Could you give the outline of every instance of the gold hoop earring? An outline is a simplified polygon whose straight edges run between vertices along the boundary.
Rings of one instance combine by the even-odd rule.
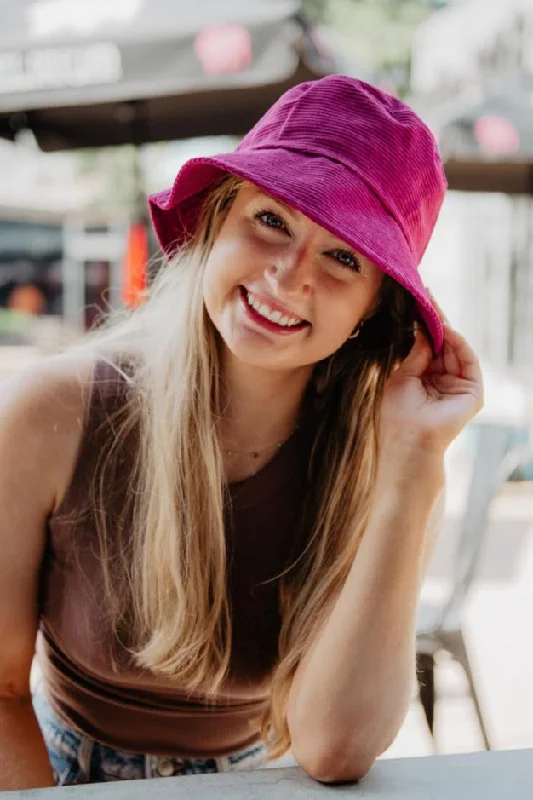
[[[364,325],[364,322],[361,322],[353,332],[348,338],[348,340],[352,340],[358,338],[362,329]]]

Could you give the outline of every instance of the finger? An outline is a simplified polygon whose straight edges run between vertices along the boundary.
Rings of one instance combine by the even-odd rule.
[[[453,359],[458,368],[458,374],[463,378],[478,383],[483,384],[483,379],[482,372],[479,360],[473,350],[464,337],[450,326],[446,325],[444,329],[444,333],[446,349],[449,354],[449,359]]]
[[[444,371],[449,374],[461,376],[462,371],[462,366],[455,349],[446,336],[446,330],[448,326],[444,326],[444,330],[443,357]]]
[[[446,372],[444,361],[445,347],[444,349],[444,343],[438,355],[433,355],[433,358],[428,367],[429,372],[441,374]]]
[[[402,373],[402,375],[420,376],[428,369],[433,357],[432,349],[428,340],[420,328],[421,327],[415,326],[415,340],[412,348],[409,354],[400,365],[397,371]]]
[[[432,374],[446,374],[455,375],[459,377],[466,377],[464,374],[469,362],[478,361],[472,350],[464,338],[457,332],[447,324],[444,324],[444,337],[443,346],[439,355],[435,357],[429,366],[428,372]],[[465,364],[461,361],[461,353],[462,351]]]

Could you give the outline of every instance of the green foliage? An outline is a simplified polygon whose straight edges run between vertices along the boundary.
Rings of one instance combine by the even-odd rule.
[[[308,18],[314,22],[320,22],[327,21],[328,8],[329,4],[329,0],[303,0],[302,4]]]
[[[132,147],[125,146],[123,147],[113,147],[90,150],[80,150],[75,153],[76,164],[80,175],[98,175],[103,177],[103,190],[99,202],[100,208],[131,208],[133,213],[135,172],[134,151]]]
[[[373,73],[388,76],[396,83],[401,93],[407,89],[411,48],[415,27],[429,15],[439,0],[304,0],[304,7],[314,20],[323,24],[330,28],[339,47],[346,56]]]
[[[135,218],[146,212],[146,193],[151,189],[146,184],[146,178],[141,167],[141,154],[134,146],[121,146],[74,151],[73,156],[79,176],[92,176],[98,179],[101,189],[94,206],[102,213],[118,210]],[[149,144],[151,149],[163,150],[171,145],[165,142]]]
[[[353,7],[372,6],[378,14],[390,20],[402,19],[414,12],[426,13],[433,8],[441,7],[447,4],[448,0],[345,0],[345,4]],[[338,5],[335,0],[303,0],[303,6],[308,15],[315,20],[326,22],[331,20],[333,6]]]

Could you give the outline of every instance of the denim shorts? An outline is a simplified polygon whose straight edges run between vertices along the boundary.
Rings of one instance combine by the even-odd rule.
[[[57,785],[71,785],[126,780],[236,771],[259,768],[266,765],[266,747],[261,741],[241,751],[222,757],[187,759],[146,754],[134,754],[120,751],[102,744],[87,736],[66,726],[52,709],[41,687],[33,695],[33,705],[45,742]]]

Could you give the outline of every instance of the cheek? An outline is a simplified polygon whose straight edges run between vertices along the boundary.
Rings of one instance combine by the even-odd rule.
[[[206,285],[216,287],[219,292],[229,291],[248,277],[258,263],[257,254],[241,237],[220,237],[213,247],[206,265],[205,278]]]
[[[352,287],[341,287],[325,297],[325,302],[322,303],[320,316],[322,329],[328,332],[329,336],[342,342],[350,335],[364,317],[369,305],[363,297],[361,291],[353,291]]]
[[[227,293],[232,285],[237,260],[231,246],[227,245],[223,242],[219,242],[213,247],[205,265],[203,281],[203,291],[206,302],[215,303],[220,302]]]

